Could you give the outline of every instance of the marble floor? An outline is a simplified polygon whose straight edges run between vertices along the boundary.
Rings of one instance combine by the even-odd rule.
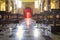
[[[51,33],[51,28],[49,28],[50,26],[47,28],[47,26],[43,24],[35,24],[38,26],[31,26],[33,27],[29,26],[26,26],[22,24],[23,25],[17,24],[7,24],[3,26],[6,27],[7,27],[6,30],[0,32],[0,40],[60,40],[60,35],[55,35]],[[44,27],[45,27],[45,28],[44,29]]]

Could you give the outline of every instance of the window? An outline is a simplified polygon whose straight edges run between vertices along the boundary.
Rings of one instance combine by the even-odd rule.
[[[39,0],[35,1],[35,8],[39,8],[39,2],[38,1]]]
[[[16,3],[17,8],[21,8],[22,6],[22,1],[18,0],[15,0],[15,5]]]

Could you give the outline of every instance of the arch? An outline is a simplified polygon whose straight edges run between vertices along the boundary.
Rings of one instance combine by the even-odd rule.
[[[24,18],[32,18],[32,9],[30,7],[26,7],[24,10]]]

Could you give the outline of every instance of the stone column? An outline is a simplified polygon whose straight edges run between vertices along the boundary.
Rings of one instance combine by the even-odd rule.
[[[60,8],[60,0],[59,1],[59,10]]]
[[[1,0],[0,1],[0,12],[1,10]]]
[[[45,0],[44,7],[44,11],[47,11],[48,9],[48,0]]]
[[[2,8],[1,9],[1,5],[3,2],[4,1],[0,0],[0,12]]]
[[[9,12],[10,8],[10,0],[6,0],[6,11]]]
[[[12,13],[17,13],[18,11],[17,12],[18,8],[17,10],[17,4],[16,6],[15,0],[10,1],[12,2]]]
[[[41,0],[40,7],[42,13],[44,10],[44,2],[45,1]]]
[[[11,1],[12,3],[12,13],[14,13],[14,5],[13,1]]]

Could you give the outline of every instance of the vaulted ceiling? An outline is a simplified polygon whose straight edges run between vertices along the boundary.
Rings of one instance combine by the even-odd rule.
[[[34,2],[36,0],[20,0],[23,2]],[[1,1],[6,1],[4,0],[0,0]]]
[[[36,0],[20,0],[23,2],[34,2]]]

